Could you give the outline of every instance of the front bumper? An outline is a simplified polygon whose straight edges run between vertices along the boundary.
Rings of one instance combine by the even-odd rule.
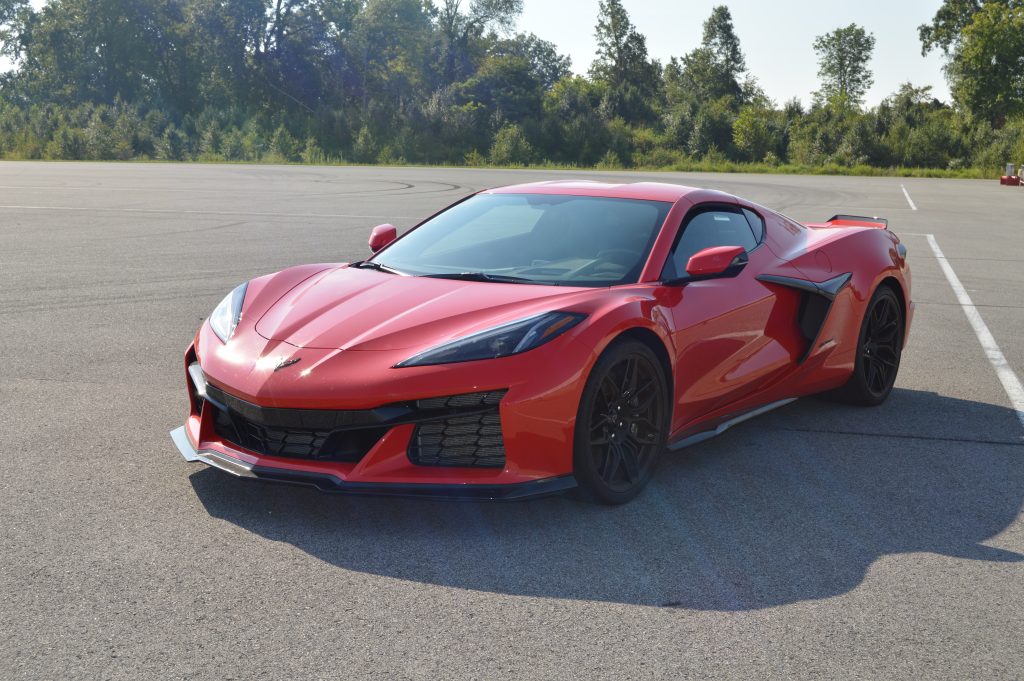
[[[170,433],[172,440],[186,461],[203,463],[240,478],[310,486],[324,492],[355,494],[446,499],[510,501],[554,494],[576,487],[576,481],[572,475],[559,476],[510,484],[443,484],[421,483],[372,483],[347,481],[331,473],[298,470],[250,463],[211,449],[196,449],[183,425]]]

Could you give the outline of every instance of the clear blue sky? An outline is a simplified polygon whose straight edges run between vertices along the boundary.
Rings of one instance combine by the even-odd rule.
[[[666,63],[671,56],[682,56],[700,43],[703,22],[716,4],[728,5],[750,70],[770,97],[781,103],[795,96],[808,105],[812,91],[817,90],[817,61],[812,46],[814,37],[850,23],[860,24],[877,38],[872,66],[876,83],[865,98],[868,105],[875,105],[904,82],[932,86],[936,97],[949,101],[948,87],[942,72],[943,59],[939,52],[922,58],[916,27],[932,19],[942,0],[675,0],[622,0],[635,26],[646,36],[650,55]],[[525,10],[519,22],[519,30],[531,32],[559,46],[559,51],[570,56],[577,74],[588,70],[596,48],[594,33],[598,8],[598,0],[525,0]]]

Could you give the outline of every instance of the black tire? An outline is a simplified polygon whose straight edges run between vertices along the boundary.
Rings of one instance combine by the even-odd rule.
[[[649,481],[665,447],[669,429],[671,411],[667,378],[660,362],[652,350],[640,341],[626,340],[612,344],[600,357],[589,376],[582,395],[576,421],[574,440],[574,473],[583,496],[598,502],[612,505],[625,503],[637,496]]]
[[[867,306],[859,335],[854,372],[846,384],[831,395],[839,401],[862,406],[878,406],[886,400],[893,389],[900,364],[905,326],[903,311],[897,294],[891,287],[883,285],[877,289]]]

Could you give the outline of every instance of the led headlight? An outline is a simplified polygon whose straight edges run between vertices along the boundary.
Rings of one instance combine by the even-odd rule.
[[[240,319],[242,306],[247,288],[247,283],[239,286],[226,296],[216,307],[210,317],[210,325],[219,338],[225,343],[231,338]]]
[[[498,358],[526,352],[552,340],[580,323],[586,315],[570,312],[550,312],[512,322],[435,347],[399,363],[396,367],[424,366]]]

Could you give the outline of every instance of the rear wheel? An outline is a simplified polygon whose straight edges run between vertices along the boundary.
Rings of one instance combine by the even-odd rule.
[[[900,364],[905,324],[901,305],[895,291],[887,286],[880,286],[869,302],[861,328],[854,371],[847,384],[835,393],[835,397],[845,402],[866,406],[875,406],[884,402],[891,392],[895,382]]]
[[[670,417],[668,383],[660,362],[650,348],[638,341],[624,341],[612,345],[596,363],[585,386],[576,420],[574,452],[574,473],[583,493],[594,500],[608,504],[622,504],[634,498],[649,481],[666,443]]]

